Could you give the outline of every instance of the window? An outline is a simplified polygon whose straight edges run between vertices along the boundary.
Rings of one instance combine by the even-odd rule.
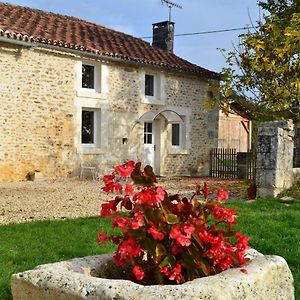
[[[148,96],[154,96],[154,76],[152,75],[146,74],[145,77],[145,95]]]
[[[181,149],[185,149],[186,147],[186,126],[185,122],[181,123],[172,123],[171,143],[173,149],[174,148]],[[184,121],[184,117],[182,116],[181,117]]]
[[[165,80],[163,74],[159,73],[143,73],[145,72],[141,73],[141,92],[142,100],[141,98],[142,103],[153,104],[164,105],[166,96],[164,92]]]
[[[153,138],[152,132],[153,134],[152,127],[152,123],[144,123],[144,144],[152,144],[152,136]]]
[[[91,65],[82,64],[82,88],[93,89],[95,89],[95,67]]]
[[[94,144],[94,140],[95,140],[94,136],[95,130],[95,113],[94,111],[86,110],[82,110],[82,123],[81,138],[82,144]]]
[[[174,123],[176,124],[172,124],[172,146],[179,147],[180,145],[180,134],[181,136],[180,129],[180,124],[178,123]]]
[[[96,109],[82,108],[81,119],[81,143],[83,146],[100,147],[99,131],[98,124],[100,124],[100,113],[99,109]]]

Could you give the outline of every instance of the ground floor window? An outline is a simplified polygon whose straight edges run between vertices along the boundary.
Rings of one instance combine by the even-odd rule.
[[[181,148],[181,149],[185,148],[186,142],[186,136],[185,123],[183,122],[181,123],[172,123],[172,139],[171,143],[173,148]]]
[[[144,144],[152,144],[153,131],[152,127],[153,129],[152,123],[145,122],[144,125]]]
[[[97,109],[82,108],[81,121],[81,144],[85,146],[87,146],[98,147],[100,143],[100,127],[99,129],[100,121],[100,111]]]

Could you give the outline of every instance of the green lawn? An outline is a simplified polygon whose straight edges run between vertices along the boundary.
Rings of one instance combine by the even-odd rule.
[[[100,245],[97,242],[97,234],[100,227],[100,223],[99,218],[86,218],[82,219],[57,221],[46,221],[32,222],[0,226],[0,299],[11,299],[10,280],[11,274],[31,269],[38,265],[53,262],[64,260],[76,257],[106,253],[114,251],[114,244]],[[109,227],[109,221],[101,219],[101,224],[107,228]]]
[[[300,193],[299,198],[290,204],[286,204],[277,199],[260,199],[253,202],[237,202],[237,201],[229,203],[230,207],[238,208],[238,229],[251,238],[250,243],[252,247],[264,254],[277,255],[284,257],[288,263],[294,277],[296,292],[296,299],[300,299],[300,220]]]
[[[0,226],[0,299],[11,299],[10,282],[10,274],[34,268],[36,265],[84,256],[112,252],[114,248],[112,244],[104,246],[97,243],[97,233],[101,226],[108,228],[109,224],[106,220],[95,218],[87,218],[73,220],[33,222]],[[294,188],[296,192],[288,194],[296,197],[295,201],[288,204],[281,202],[277,199],[261,199],[253,202],[229,201],[228,206],[238,208],[238,230],[251,237],[251,246],[265,254],[273,254],[283,256],[287,261],[293,273],[296,289],[296,299],[300,298],[300,271],[299,267],[300,249],[300,184]]]

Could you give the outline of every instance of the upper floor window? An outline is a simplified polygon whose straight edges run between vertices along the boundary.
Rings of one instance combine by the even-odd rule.
[[[82,64],[82,88],[93,89],[95,89],[95,66],[92,65]]]
[[[107,75],[107,68],[103,66],[103,64],[97,61],[78,61],[76,65],[76,96],[84,98],[103,98],[107,91],[106,77]]]
[[[154,96],[154,75],[145,74],[145,95],[148,96]]]
[[[145,103],[163,105],[165,104],[164,83],[164,78],[162,74],[158,73],[143,73],[142,86],[142,102]]]

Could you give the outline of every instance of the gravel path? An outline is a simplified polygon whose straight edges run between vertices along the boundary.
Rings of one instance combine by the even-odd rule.
[[[30,181],[18,182],[0,182],[0,224],[16,223],[33,220],[60,219],[93,216],[99,215],[100,207],[101,203],[112,198],[101,191],[102,183],[98,181],[71,179],[61,180],[34,182]],[[204,179],[186,178],[178,178],[172,179],[160,178],[158,183],[164,186],[169,193],[181,193],[187,195],[192,193],[196,182],[204,182]],[[225,185],[224,181],[219,184]],[[238,182],[232,182],[230,184],[235,184]],[[212,181],[206,178],[205,181]]]

